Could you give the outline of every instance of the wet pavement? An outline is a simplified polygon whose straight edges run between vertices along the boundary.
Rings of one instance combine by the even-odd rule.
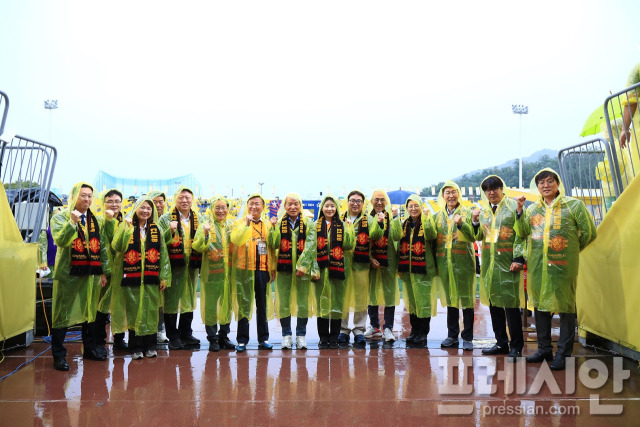
[[[201,348],[194,350],[167,351],[166,346],[159,346],[157,359],[134,360],[125,352],[116,351],[104,362],[81,359],[81,343],[67,343],[69,372],[53,370],[51,353],[46,343],[34,343],[27,348],[8,352],[0,366],[0,378],[44,351],[34,361],[0,382],[0,425],[5,426],[165,425],[332,425],[484,425],[555,426],[640,425],[640,376],[637,363],[575,344],[574,351],[576,368],[558,372],[548,370],[546,363],[533,365],[507,363],[506,356],[482,356],[481,349],[494,344],[488,307],[477,305],[475,315],[473,352],[440,348],[440,343],[446,336],[446,309],[439,308],[438,315],[432,319],[427,349],[407,348],[404,339],[408,334],[409,317],[401,305],[396,310],[394,333],[399,339],[391,346],[378,341],[368,342],[366,347],[319,351],[315,318],[309,321],[307,336],[309,350],[280,350],[281,330],[277,320],[269,321],[273,351],[258,350],[255,338],[255,324],[251,325],[252,340],[244,354],[233,351],[209,352],[204,329],[196,313],[193,334],[202,340]],[[523,355],[533,354],[536,348],[534,325],[528,322]],[[558,319],[554,318],[554,340],[558,333]],[[235,338],[235,321],[230,336]]]

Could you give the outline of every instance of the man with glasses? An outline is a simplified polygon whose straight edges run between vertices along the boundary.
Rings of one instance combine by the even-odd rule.
[[[482,303],[489,306],[493,330],[497,341],[493,347],[481,351],[486,355],[508,354],[507,361],[514,362],[522,355],[522,349],[524,344],[520,308],[524,307],[524,292],[522,276],[524,261],[524,240],[518,236],[514,230],[517,217],[517,205],[515,200],[505,197],[503,190],[505,186],[503,180],[496,176],[489,176],[482,182],[481,187],[484,193],[482,211],[477,209],[472,212],[472,224],[476,233],[476,241],[482,241],[482,256],[480,289]],[[506,324],[509,328],[509,336],[507,335]]]
[[[353,313],[353,329],[348,328],[349,318],[348,311],[344,311],[345,315],[341,324],[341,330],[338,340],[339,347],[348,347],[350,339],[350,333],[354,334],[354,345],[361,347],[367,342],[364,336],[367,315],[370,261],[370,241],[379,239],[382,235],[383,231],[373,217],[363,212],[365,198],[362,192],[355,190],[348,194],[348,210],[343,217],[343,221],[354,225],[356,240],[356,246],[354,250],[345,252],[345,270],[348,271],[346,283],[345,304]]]
[[[267,316],[268,304],[271,300],[271,290],[270,283],[275,279],[275,254],[267,245],[268,237],[274,233],[272,223],[266,220],[265,209],[265,201],[260,194],[253,194],[248,197],[245,209],[246,215],[233,223],[230,238],[232,245],[232,260],[231,289],[236,293],[233,297],[238,323],[236,352],[244,352],[249,341],[249,322],[253,314],[253,305],[255,299],[257,336],[260,349],[270,350],[274,347],[269,342],[269,333]],[[271,303],[271,313],[273,312]]]
[[[165,235],[165,240],[170,257],[172,277],[171,286],[164,290],[164,319],[169,341],[169,349],[174,350],[189,348],[198,348],[201,341],[194,337],[192,328],[193,314],[197,304],[196,291],[202,254],[192,249],[192,245],[196,230],[200,222],[199,212],[194,207],[194,196],[191,189],[181,186],[176,190],[173,200],[175,205],[173,210],[165,213],[159,220],[159,227]],[[180,317],[178,324],[178,313]]]
[[[98,203],[101,210],[98,215],[104,217],[104,228],[109,246],[109,250],[112,260],[115,254],[111,246],[116,229],[122,221],[123,217],[121,212],[122,200],[122,193],[116,189],[110,189],[102,192],[98,197]],[[106,286],[100,289],[98,311],[96,315],[96,322],[97,350],[107,355],[105,347],[107,338],[106,325],[110,311],[111,299],[110,275],[108,278]],[[125,335],[123,331],[122,333],[113,334],[113,350],[127,350],[128,346],[125,340]]]
[[[100,278],[97,286],[105,287],[110,271],[108,248],[103,219],[96,217],[90,209],[93,196],[93,188],[90,184],[82,182],[75,185],[69,194],[68,207],[52,217],[51,222],[52,236],[58,248],[56,258],[53,287],[51,344],[54,368],[63,371],[69,370],[64,342],[68,327],[82,323],[83,358],[102,361],[106,360],[106,354],[96,351],[95,317],[97,310],[97,301],[95,297],[95,276]]]
[[[373,209],[371,213],[375,218],[375,222],[382,231],[381,237],[372,240],[370,250],[370,258],[371,268],[369,276],[369,303],[368,312],[370,320],[370,325],[364,334],[365,338],[382,337],[387,342],[395,342],[395,337],[392,332],[394,323],[395,307],[399,302],[399,291],[397,275],[398,258],[396,244],[402,236],[402,228],[399,218],[392,218],[390,200],[385,190],[375,190],[372,196]],[[384,333],[380,332],[379,309],[380,304],[384,304]]]
[[[516,229],[523,238],[531,236],[528,264],[528,291],[534,303],[536,328],[538,347],[536,353],[526,358],[527,363],[539,363],[544,360],[551,361],[550,370],[565,370],[565,358],[572,356],[576,322],[576,290],[579,261],[579,253],[596,238],[596,227],[583,201],[566,196],[559,177],[555,171],[547,168],[540,171],[534,178],[535,186],[540,198],[523,213],[525,199],[523,195],[517,199],[517,211],[520,218]],[[560,331],[555,358],[553,358],[551,338],[551,327],[552,313],[559,313],[560,321]]]

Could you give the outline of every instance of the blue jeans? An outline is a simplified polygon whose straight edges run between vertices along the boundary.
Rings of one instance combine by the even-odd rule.
[[[291,316],[288,316],[279,320],[282,328],[282,336],[292,336],[291,321]],[[307,318],[297,318],[296,331],[296,336],[306,336],[306,328],[308,320]]]
[[[386,306],[384,309],[384,322],[385,320],[384,328],[393,329],[395,310],[395,306]],[[368,305],[368,313],[370,320],[370,325],[376,328],[380,328],[379,316],[378,313],[379,306],[375,305],[376,306]]]

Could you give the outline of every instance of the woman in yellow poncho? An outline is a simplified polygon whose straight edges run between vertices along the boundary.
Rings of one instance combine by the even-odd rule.
[[[161,230],[157,224],[157,212],[152,200],[147,197],[141,197],[134,205],[131,218],[126,218],[118,228],[113,239],[112,248],[116,253],[112,275],[111,318],[111,328],[115,334],[129,330],[129,348],[133,359],[158,356],[155,349],[157,339],[158,311],[162,291],[170,285],[171,271],[168,253]]]
[[[316,258],[318,271],[313,274],[316,281],[314,285],[317,315],[317,325],[319,337],[319,348],[324,349],[328,348],[337,349],[340,330],[345,302],[344,300],[346,283],[345,252],[353,250],[355,241],[353,224],[346,224],[341,220],[335,197],[329,194],[321,201],[319,217],[316,223],[317,254]]]

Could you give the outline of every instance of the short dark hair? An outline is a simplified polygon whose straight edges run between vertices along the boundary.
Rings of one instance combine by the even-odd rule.
[[[535,176],[535,184],[538,185],[540,180],[546,179],[546,178],[550,177],[554,179],[557,183],[561,183],[557,174],[551,171],[546,170],[539,173],[539,174]]]
[[[191,194],[192,196],[194,195],[192,191],[188,188],[186,188],[186,187],[182,189],[179,194],[183,192],[187,192]]]
[[[482,182],[481,187],[483,192],[504,187],[503,182],[501,179],[495,176],[492,176],[487,178]]]
[[[106,198],[111,197],[115,195],[119,196],[122,201],[123,197],[123,196],[121,192],[115,189],[112,189],[105,194],[104,198],[106,201]]]
[[[93,193],[94,189],[91,185],[86,184],[82,184],[80,188],[88,188],[92,190]]]
[[[351,196],[355,195],[359,195],[362,199],[364,202],[365,198],[365,197],[363,193],[357,190],[354,190],[350,192],[347,197],[347,200],[351,198]]]
[[[162,197],[164,201],[165,200],[166,202],[166,196],[164,192],[161,193],[154,197],[152,198],[161,197]]]

